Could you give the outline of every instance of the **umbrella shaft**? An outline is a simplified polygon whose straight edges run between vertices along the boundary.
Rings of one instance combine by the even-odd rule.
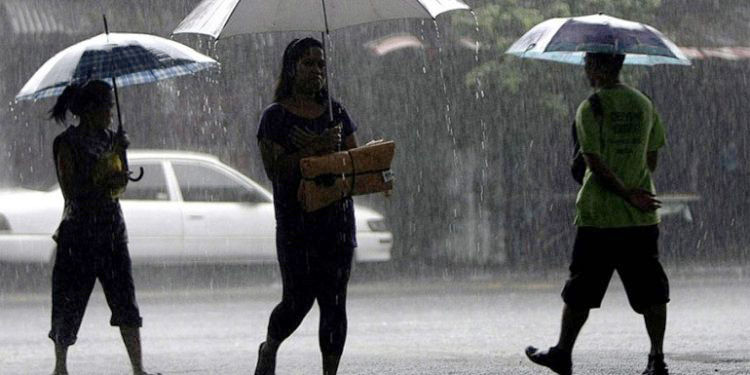
[[[328,104],[329,122],[333,122],[334,119],[333,114],[332,99],[330,89],[329,76],[328,69],[326,66],[325,72],[326,77],[325,78],[325,82],[327,98]],[[328,34],[327,32],[323,33],[322,31],[321,36],[323,47],[323,57],[327,67],[328,66],[327,55],[327,46],[326,41]]]
[[[116,110],[118,122],[118,132],[122,131],[122,122],[120,108],[118,91],[115,78],[113,75],[112,80],[112,84],[114,93]]]

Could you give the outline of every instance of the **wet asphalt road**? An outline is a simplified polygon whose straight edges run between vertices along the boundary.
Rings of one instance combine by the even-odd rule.
[[[526,361],[522,351],[529,343],[543,347],[555,343],[562,304],[558,295],[564,281],[562,273],[540,281],[488,275],[477,277],[432,277],[416,281],[399,278],[355,279],[349,290],[349,337],[339,374],[417,375],[552,374]],[[214,283],[211,276],[183,282],[169,275],[145,282],[144,272],[136,272],[139,302],[144,320],[142,332],[146,367],[167,374],[252,374],[258,343],[263,340],[268,315],[280,297],[281,289],[273,272],[232,283]],[[731,272],[724,276],[673,277],[665,354],[672,374],[750,374],[750,277]],[[630,311],[619,280],[615,276],[601,310],[593,311],[574,352],[574,374],[640,374],[646,363],[648,341],[641,317]],[[0,374],[50,374],[53,363],[53,346],[46,336],[49,325],[49,298],[47,290],[6,290],[0,292]],[[96,287],[75,346],[69,350],[70,374],[129,374],[129,364],[117,330],[108,326],[109,313],[100,288]],[[320,358],[317,347],[317,308],[313,309],[298,331],[283,345],[279,354],[277,375],[319,374]]]

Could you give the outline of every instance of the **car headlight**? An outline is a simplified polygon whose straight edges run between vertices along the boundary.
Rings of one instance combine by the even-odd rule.
[[[10,231],[11,229],[10,225],[6,217],[1,214],[0,215],[0,231]]]
[[[389,229],[387,227],[384,219],[372,219],[367,221],[367,223],[370,229],[375,232],[381,232],[386,231]]]

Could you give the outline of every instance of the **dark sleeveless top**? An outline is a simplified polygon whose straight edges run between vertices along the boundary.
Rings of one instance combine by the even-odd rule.
[[[293,181],[272,181],[277,229],[277,237],[283,239],[289,236],[302,241],[310,241],[321,246],[341,246],[356,247],[355,223],[352,198],[346,198],[313,212],[308,213],[303,210],[297,198],[297,192],[301,178],[300,171],[296,169]],[[355,132],[357,127],[340,104],[334,101],[333,106],[334,121],[330,124],[328,110],[318,118],[310,119],[298,116],[287,110],[280,103],[273,103],[262,112],[257,138],[267,139],[283,147],[289,153],[295,152],[299,149],[291,142],[291,129],[296,126],[320,135],[326,129],[340,123],[342,127],[342,141]]]
[[[113,197],[110,190],[97,185],[94,180],[94,172],[101,160],[107,153],[112,152],[115,136],[114,132],[108,129],[92,134],[82,131],[77,127],[71,126],[55,138],[53,145],[53,153],[56,169],[58,152],[61,143],[67,145],[71,152],[74,165],[72,181],[72,190],[66,199],[61,223],[54,237],[58,242],[62,240],[81,240],[88,241],[101,240],[117,242],[127,242],[126,228],[118,199]]]

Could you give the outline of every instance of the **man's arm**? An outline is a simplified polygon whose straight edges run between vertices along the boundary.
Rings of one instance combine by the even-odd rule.
[[[647,153],[647,166],[651,172],[654,172],[657,166],[658,152],[656,151],[651,151]]]
[[[583,153],[584,159],[594,175],[600,183],[606,189],[614,193],[623,198],[627,199],[628,190],[622,182],[611,170],[601,158],[599,155],[591,153]]]
[[[638,188],[635,189],[627,188],[623,183],[597,154],[589,153],[584,153],[583,156],[588,166],[599,183],[606,189],[621,197],[634,206],[642,211],[646,212],[653,211],[660,207],[660,203],[650,191]],[[654,161],[654,169],[655,167],[655,159]]]

